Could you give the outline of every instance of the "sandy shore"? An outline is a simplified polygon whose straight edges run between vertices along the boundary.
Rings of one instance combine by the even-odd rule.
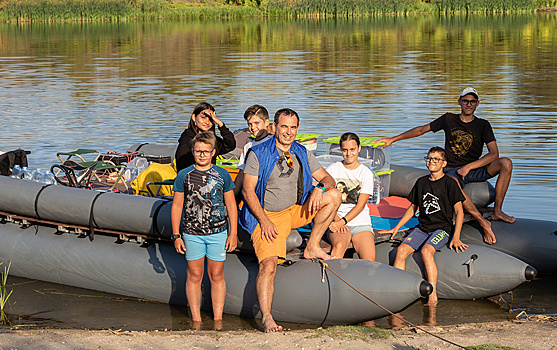
[[[75,329],[0,329],[0,349],[177,349],[181,348],[196,349],[213,349],[217,348],[232,349],[319,349],[360,349],[364,348],[383,349],[456,349],[459,348],[412,327],[392,330],[387,339],[373,339],[368,335],[360,336],[364,339],[355,338],[356,332],[348,328],[341,328],[341,335],[333,335],[330,331],[321,329],[288,331],[267,335],[257,331],[155,331],[148,332],[140,331],[91,330]],[[511,321],[480,323],[438,327],[422,327],[427,331],[460,345],[467,346],[486,344],[494,344],[520,349],[557,349],[557,322],[553,319],[532,321]]]

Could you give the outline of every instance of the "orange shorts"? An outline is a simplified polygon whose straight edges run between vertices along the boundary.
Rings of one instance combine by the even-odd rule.
[[[253,246],[259,262],[270,257],[277,256],[280,263],[286,260],[286,240],[292,229],[298,228],[308,224],[312,221],[316,213],[310,213],[309,208],[309,199],[303,206],[296,204],[280,212],[271,212],[264,210],[266,214],[275,225],[278,231],[278,235],[273,242],[269,242],[261,238],[261,226],[258,224],[251,236]]]

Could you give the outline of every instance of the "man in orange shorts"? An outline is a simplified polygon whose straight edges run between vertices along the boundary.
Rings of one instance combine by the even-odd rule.
[[[335,187],[335,181],[321,166],[313,154],[304,147],[295,141],[299,125],[299,118],[296,112],[290,109],[281,109],[275,113],[275,136],[251,148],[247,154],[244,172],[243,194],[245,203],[240,213],[239,224],[251,234],[253,245],[260,264],[256,284],[257,294],[265,332],[277,332],[283,329],[275,323],[270,313],[274,291],[274,280],[278,263],[286,259],[286,239],[291,230],[305,225],[313,221],[314,225],[304,253],[305,258],[319,258],[325,260],[332,258],[318,246],[322,236],[332,221],[341,203],[341,194]],[[313,178],[320,183],[313,187]]]

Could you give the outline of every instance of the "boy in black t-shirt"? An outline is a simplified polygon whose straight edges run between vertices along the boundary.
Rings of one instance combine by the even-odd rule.
[[[410,233],[399,247],[396,256],[393,266],[404,270],[407,257],[415,251],[420,250],[425,268],[426,277],[433,287],[433,291],[428,300],[427,306],[435,306],[438,300],[436,291],[437,277],[437,269],[434,259],[435,252],[440,250],[448,242],[452,232],[452,238],[448,247],[458,252],[466,250],[468,246],[460,241],[460,235],[464,216],[462,203],[465,199],[463,194],[456,182],[444,174],[444,169],[447,163],[445,150],[439,147],[433,147],[429,151],[425,160],[431,175],[424,176],[418,179],[407,198],[412,203],[399,222],[393,229],[379,232],[385,234],[392,233],[391,240],[407,221],[411,219],[419,208],[419,225]],[[454,231],[452,226],[453,216],[456,212],[456,217]]]
[[[499,153],[496,140],[489,122],[473,115],[480,102],[478,93],[475,88],[467,87],[461,93],[458,100],[461,110],[460,114],[447,113],[428,124],[416,127],[394,137],[381,139],[376,142],[384,142],[386,147],[394,142],[420,136],[429,131],[436,132],[443,129],[445,133],[445,148],[447,155],[447,166],[444,171],[447,175],[456,180],[461,187],[470,182],[482,182],[498,175],[495,190],[495,198],[493,212],[490,220],[501,220],[508,223],[515,223],[515,218],[506,214],[502,210],[502,205],[511,179],[513,166],[511,160],[506,157],[499,157]],[[469,197],[465,194],[464,209],[474,217],[482,227],[484,234],[484,241],[488,244],[496,244],[496,238],[491,228],[491,223],[483,217]],[[483,146],[487,145],[488,153],[482,156]]]

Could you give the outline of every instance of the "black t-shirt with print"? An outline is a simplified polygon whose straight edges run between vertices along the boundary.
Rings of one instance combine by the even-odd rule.
[[[430,180],[429,175],[425,175],[417,180],[407,198],[413,204],[418,205],[419,209],[419,223],[418,227],[424,232],[429,233],[441,229],[452,235],[452,226],[454,211],[454,205],[458,202],[465,200],[464,196],[461,191],[455,180],[447,176],[445,176],[435,181]]]
[[[436,132],[443,129],[445,133],[445,149],[447,156],[448,167],[460,167],[475,161],[481,157],[484,145],[496,140],[491,125],[487,120],[476,117],[470,122],[466,123],[461,120],[459,114],[447,113],[430,123],[431,131]]]

